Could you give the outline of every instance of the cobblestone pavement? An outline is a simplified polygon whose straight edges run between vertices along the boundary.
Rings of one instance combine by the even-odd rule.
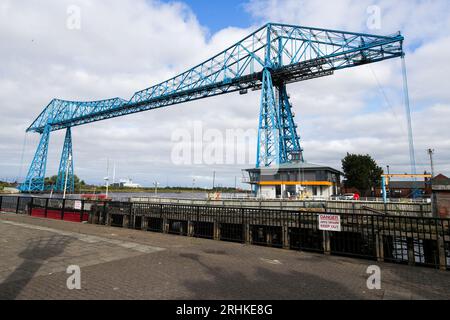
[[[450,299],[450,272],[391,264],[378,264],[382,271],[382,290],[368,290],[366,283],[368,277],[367,268],[375,262],[253,246],[100,226],[41,219],[0,213],[0,299],[240,299],[255,299],[270,300],[295,299]],[[81,266],[81,290],[68,290],[66,284],[69,275],[65,271],[69,265]]]

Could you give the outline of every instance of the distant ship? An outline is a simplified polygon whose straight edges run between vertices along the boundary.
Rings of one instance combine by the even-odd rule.
[[[120,187],[129,188],[141,188],[141,185],[134,183],[133,182],[131,179],[123,179],[121,180],[120,181]]]

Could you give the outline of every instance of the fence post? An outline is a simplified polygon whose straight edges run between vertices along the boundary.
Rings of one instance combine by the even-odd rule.
[[[106,221],[105,220],[105,225],[110,226],[111,226],[111,218],[109,212],[109,210],[107,210],[107,204],[105,200],[103,203],[103,216]]]
[[[447,270],[447,267],[450,267],[450,265],[447,265],[447,254],[445,244],[445,229],[446,231],[445,224],[447,228],[450,227],[450,221],[446,221],[441,219],[437,221],[441,222],[440,223],[436,223],[436,227],[437,241],[437,245],[439,257],[439,268],[444,271]]]
[[[331,253],[331,246],[329,232],[327,231],[323,231],[323,246],[324,254],[326,255],[330,255]]]
[[[445,246],[444,238],[440,235],[438,235],[437,243],[438,247],[439,259],[439,269],[445,271],[447,268],[447,260]]]
[[[147,218],[145,213],[142,213],[141,220],[141,230],[143,231],[147,231],[148,227],[148,218]],[[139,204],[139,205],[141,208],[147,206],[144,204]]]
[[[290,249],[290,238],[289,229],[289,225],[288,221],[285,220],[283,223],[282,232],[282,240],[283,248],[286,249]]]
[[[3,196],[0,196],[0,211],[1,213],[3,199]]]
[[[64,220],[65,204],[66,200],[64,198],[62,204],[61,216],[61,220]]]
[[[29,204],[28,211],[28,215],[30,216],[32,215],[33,203],[33,198],[31,198],[31,200]]]
[[[44,211],[44,215],[46,219],[48,216],[48,210],[49,198],[46,198],[45,206]]]
[[[163,214],[163,204],[160,204],[160,210],[161,218],[163,222],[163,228],[162,232],[167,234],[168,232],[169,234],[170,225],[169,227],[169,222],[166,215]]]
[[[415,260],[414,243],[414,238],[409,238],[411,237],[407,238],[408,259],[408,265],[413,266],[415,265]]]
[[[190,214],[188,214],[187,223],[187,236],[190,237],[195,237],[199,234],[197,234],[196,226],[198,226],[199,218],[199,207],[194,207],[195,209],[195,213],[190,212]]]
[[[88,223],[91,224],[101,224],[100,220],[101,218],[100,210],[98,208],[97,204],[92,205],[91,203],[91,207],[88,216]],[[84,204],[83,205],[84,207]]]
[[[133,212],[133,205],[134,204],[130,203],[130,208],[128,214],[125,213],[123,216],[122,227],[125,228],[129,228],[131,223],[134,227],[135,224]]]
[[[217,241],[219,241],[221,239],[220,230],[220,223],[217,216],[216,215],[213,219],[213,239]],[[213,212],[215,212],[214,210]]]
[[[83,222],[84,214],[84,200],[81,200],[81,209],[80,218],[80,222]]]
[[[130,214],[131,212],[132,225],[132,229],[136,229],[136,212],[134,204],[135,203],[131,203]]]
[[[129,210],[128,214],[124,212],[122,224],[122,228],[129,228],[130,224],[131,223],[133,222],[132,215],[132,203],[130,206],[130,210]]]
[[[374,231],[376,250],[376,257],[378,262],[384,262],[384,244],[382,231],[380,229],[380,225],[378,217],[377,216],[376,222],[377,220],[377,226],[376,231]],[[374,226],[373,221],[374,221],[374,217],[372,215],[372,229],[374,230]],[[383,226],[382,230],[385,228],[384,227],[384,219],[383,221]]]
[[[242,209],[242,219],[244,235],[244,239],[243,239],[245,244],[251,244],[252,242],[252,232],[250,226],[250,221],[245,222],[245,211],[246,210]]]
[[[16,210],[16,214],[20,213],[19,212],[20,198],[20,196],[18,196],[17,199]]]
[[[244,221],[244,217],[245,211],[244,206],[241,206],[240,210],[241,212],[241,218],[242,234],[242,242],[245,243],[246,241],[246,230]]]

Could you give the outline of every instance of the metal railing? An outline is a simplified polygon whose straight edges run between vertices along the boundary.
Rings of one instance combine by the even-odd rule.
[[[292,200],[288,201],[276,200],[235,199],[222,199],[218,200],[208,199],[181,199],[159,198],[132,198],[131,202],[167,204],[188,205],[213,206],[244,207],[249,208],[276,209],[290,210],[309,209],[313,211],[323,211],[332,212],[338,214],[370,214],[372,210],[389,215],[425,217],[432,217],[431,203],[405,203],[401,202],[397,203],[370,202],[360,201],[325,201],[303,200]]]
[[[297,210],[264,209],[237,207],[119,202],[85,201],[40,198],[0,196],[0,211],[27,214],[37,217],[65,220],[76,222],[87,221],[91,223],[186,236],[227,241],[279,248],[308,251],[396,263],[425,266],[450,270],[450,219],[430,218],[369,214],[339,214],[341,222],[341,232],[319,231],[319,215],[325,213]]]

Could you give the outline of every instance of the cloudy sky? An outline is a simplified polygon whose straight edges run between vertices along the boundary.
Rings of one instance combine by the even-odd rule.
[[[74,100],[93,100],[114,97],[130,98],[134,92],[158,83],[186,70],[232,44],[268,21],[389,35],[401,30],[405,36],[414,134],[419,172],[429,170],[428,148],[435,149],[436,171],[450,175],[450,92],[447,78],[450,73],[450,2],[446,0],[411,1],[339,0],[335,1],[283,0],[214,1],[200,0],[177,1],[127,0],[57,0],[51,1],[1,0],[0,8],[0,180],[24,179],[40,136],[32,133],[25,134],[25,130],[53,97]],[[232,94],[73,128],[74,153],[76,174],[90,183],[101,183],[106,174],[107,159],[116,164],[116,179],[129,177],[138,183],[149,185],[155,180],[164,185],[184,185],[211,186],[213,171],[217,172],[216,184],[233,186],[236,175],[240,181],[241,169],[254,166],[256,149],[255,143],[259,109],[259,91],[243,96]],[[347,152],[370,154],[384,167],[389,164],[392,172],[409,172],[409,156],[406,121],[402,99],[401,60],[394,60],[338,72],[334,76],[288,85],[307,161],[340,168],[340,162]],[[231,130],[245,130],[250,133],[250,143],[236,146],[231,140],[222,142],[225,154],[237,149],[239,154],[247,154],[247,161],[231,164],[198,162],[181,164],[174,160],[174,150],[179,147],[175,136],[182,134],[203,143],[203,148],[194,148],[194,153],[208,152],[208,131],[224,135]],[[56,173],[65,132],[54,132],[51,137],[47,175]],[[375,8],[379,8],[380,19],[377,27],[370,23]],[[205,134],[203,138],[194,133],[199,125]]]

